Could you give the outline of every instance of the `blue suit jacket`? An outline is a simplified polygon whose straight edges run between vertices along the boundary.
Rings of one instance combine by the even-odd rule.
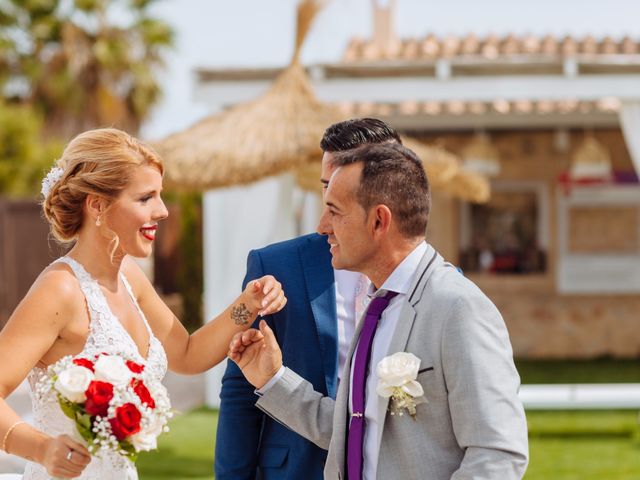
[[[313,384],[316,391],[335,398],[337,387],[338,352],[335,287],[329,247],[325,236],[311,234],[249,252],[247,271],[243,287],[249,281],[267,274],[274,275],[282,284],[289,302],[282,311],[269,317],[267,321],[274,331],[283,354],[283,362]],[[326,452],[315,445],[264,414],[254,406],[257,399],[254,389],[246,380],[235,363],[229,361],[222,383],[221,402],[217,433],[215,459],[215,472],[217,480],[264,479],[322,479]]]

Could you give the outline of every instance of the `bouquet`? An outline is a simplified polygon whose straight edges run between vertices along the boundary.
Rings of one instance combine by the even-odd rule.
[[[93,356],[64,357],[50,367],[37,384],[38,394],[46,395],[53,389],[63,413],[74,421],[78,433],[92,455],[98,455],[101,450],[113,451],[135,462],[140,451],[148,451],[157,448],[157,437],[168,430],[167,423],[172,414],[167,391],[160,382],[145,375],[144,366],[122,356],[101,353]]]

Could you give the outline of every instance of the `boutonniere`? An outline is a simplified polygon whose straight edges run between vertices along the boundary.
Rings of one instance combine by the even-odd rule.
[[[389,399],[389,414],[402,416],[405,410],[415,421],[416,405],[423,403],[427,403],[422,386],[419,382],[416,381],[420,363],[420,359],[411,353],[399,352],[383,358],[377,365],[377,374],[379,379],[376,392],[381,396]]]

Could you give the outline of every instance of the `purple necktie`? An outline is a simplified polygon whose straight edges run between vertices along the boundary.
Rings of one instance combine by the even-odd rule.
[[[383,296],[373,298],[369,304],[360,335],[355,356],[352,378],[351,401],[352,411],[347,440],[347,471],[349,480],[361,480],[363,467],[363,447],[365,420],[364,418],[365,406],[366,381],[371,353],[373,340],[377,326],[383,312],[391,300],[398,293],[389,291]]]

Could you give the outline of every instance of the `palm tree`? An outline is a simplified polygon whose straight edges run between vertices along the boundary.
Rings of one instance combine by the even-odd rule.
[[[162,55],[173,43],[173,31],[165,22],[152,17],[149,6],[157,0],[0,0],[0,71],[9,71],[9,76],[4,78],[3,96],[19,103],[31,104],[44,115],[46,133],[67,138],[80,131],[99,126],[111,125],[135,132],[160,97],[160,88],[154,75],[163,64]]]

